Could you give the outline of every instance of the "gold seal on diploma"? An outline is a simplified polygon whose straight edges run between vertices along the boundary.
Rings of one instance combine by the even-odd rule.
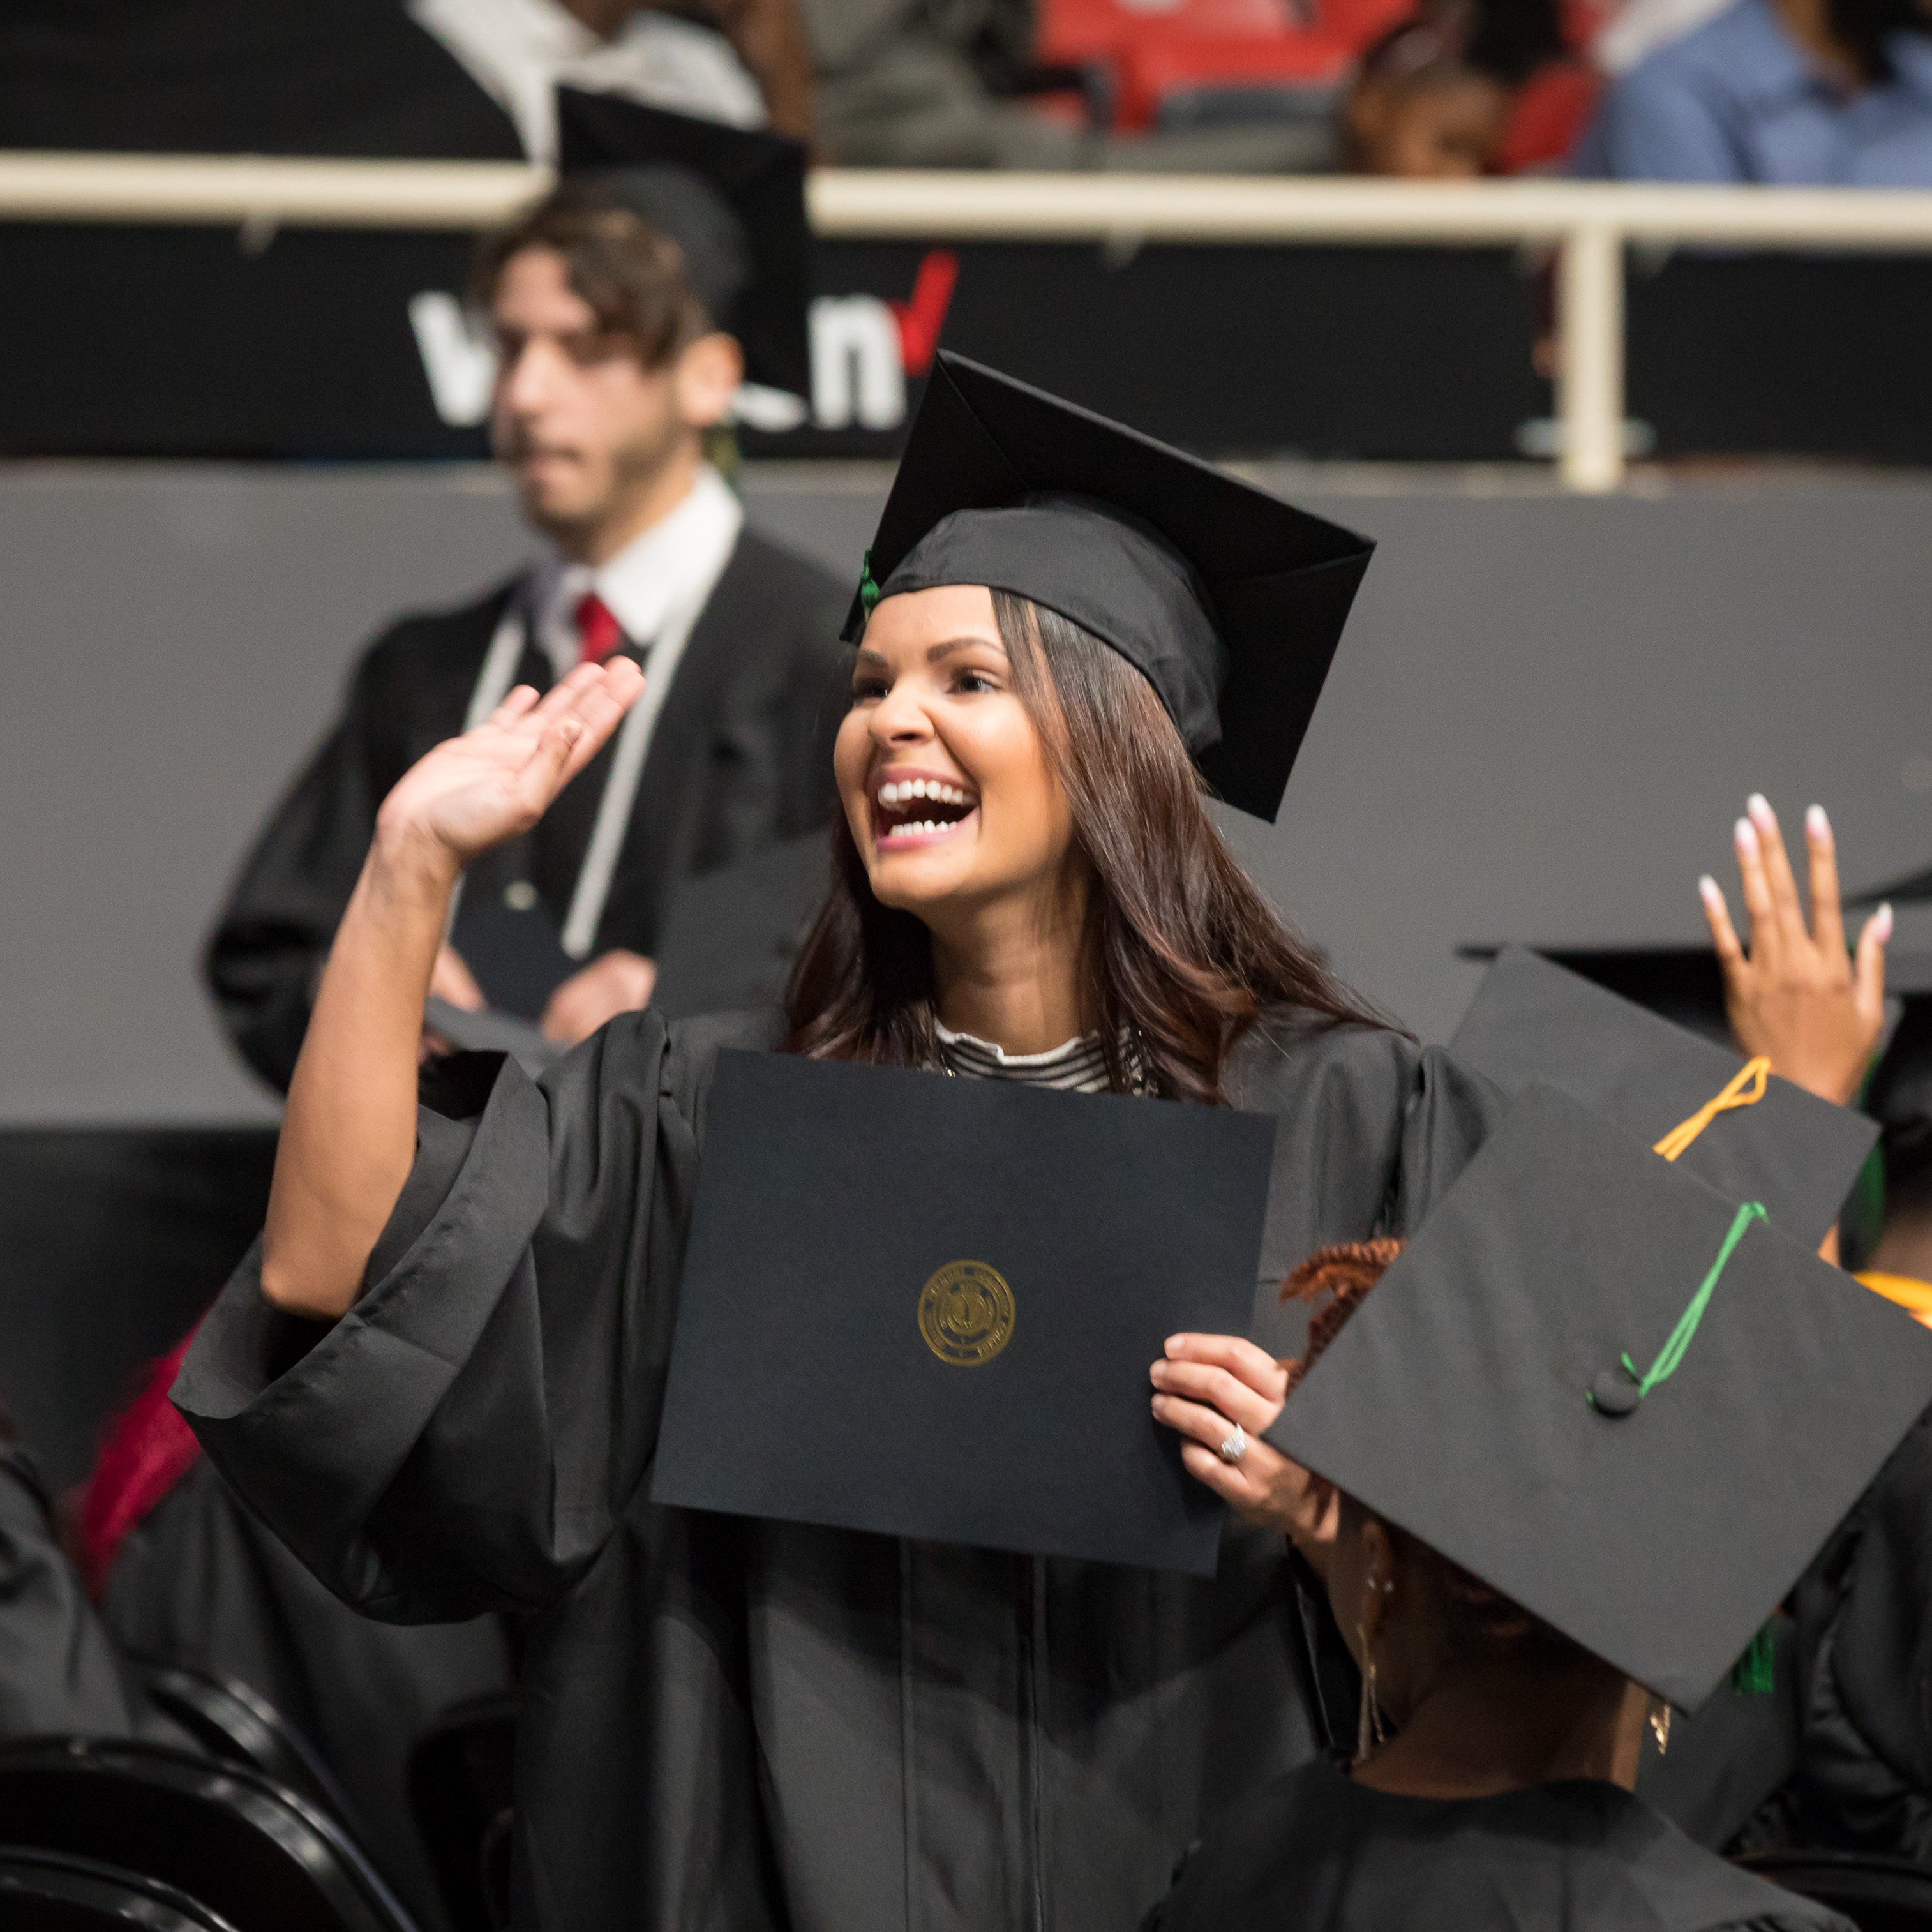
[[[1011,1338],[1016,1320],[1015,1300],[1007,1282],[995,1269],[982,1262],[962,1259],[938,1270],[925,1285],[919,1304],[918,1321],[921,1335],[932,1353],[942,1361],[954,1366],[976,1366],[989,1361],[1002,1351]]]

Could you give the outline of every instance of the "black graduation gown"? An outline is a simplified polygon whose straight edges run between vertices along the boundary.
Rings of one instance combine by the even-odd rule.
[[[1486,1798],[1444,1802],[1394,1796],[1355,1784],[1328,1762],[1316,1762],[1255,1792],[1189,1856],[1170,1896],[1145,1918],[1142,1932],[1396,1932],[1400,1928],[1440,1927],[1460,1932],[1856,1932],[1842,1917],[1730,1864],[1694,1843],[1637,1798],[1611,1784],[1580,1780]]]
[[[1316,1753],[1298,1603],[1282,1539],[1230,1526],[1214,1580],[653,1508],[647,1492],[716,1047],[776,1044],[772,1016],[665,1023],[652,1012],[619,1018],[533,1084],[514,1065],[476,1055],[447,1063],[437,1107],[422,1112],[417,1163],[350,1314],[302,1338],[260,1298],[257,1262],[244,1263],[200,1330],[173,1393],[214,1462],[314,1570],[370,1615],[407,1621],[515,1608],[534,1614],[524,1660],[517,1786],[516,1922],[520,1928],[982,1932],[990,1927],[1121,1932],[1164,1892],[1176,1853],[1233,1799]],[[1496,1090],[1393,1032],[1352,1028],[1251,1035],[1229,1070],[1236,1104],[1279,1116],[1255,1332],[1275,1351],[1299,1345],[1306,1322],[1277,1304],[1282,1276],[1318,1244],[1409,1228],[1465,1163],[1502,1108]]]
[[[1801,1650],[1802,1721],[1798,1774],[1786,1795],[1792,1838],[1804,1844],[1932,1862],[1932,1410],[1907,1435],[1852,1515],[1807,1574],[1795,1596]]]
[[[30,1457],[11,1443],[0,1442],[0,1741],[54,1732],[114,1738],[143,1735],[178,1740],[179,1734],[146,1707],[88,1598],[81,1577],[56,1543],[47,1495]]]
[[[830,748],[841,712],[848,653],[838,640],[850,587],[746,528],[692,632],[657,722],[593,950],[622,946],[650,956],[672,889],[682,878],[724,866],[826,822],[834,800]],[[239,1052],[266,1081],[285,1090],[305,1030],[315,980],[367,853],[380,803],[404,772],[435,744],[460,731],[493,636],[518,586],[513,580],[460,610],[406,617],[375,641],[353,675],[342,716],[267,824],[244,866],[206,951],[205,975],[224,1024]],[[609,745],[561,796],[530,842],[480,862],[478,890],[507,864],[525,868],[561,928],[614,752]],[[548,659],[527,648],[518,677],[542,688],[551,680]]]
[[[409,1812],[405,1773],[410,1750],[436,1718],[464,1699],[509,1690],[513,1682],[508,1640],[500,1619],[484,1617],[460,1624],[399,1627],[361,1617],[322,1587],[272,1534],[249,1515],[212,1466],[201,1460],[120,1544],[100,1606],[106,1628],[127,1654],[242,1682],[265,1699],[320,1753],[354,1810],[348,1822],[360,1844],[427,1928],[442,1924],[439,1894]]]

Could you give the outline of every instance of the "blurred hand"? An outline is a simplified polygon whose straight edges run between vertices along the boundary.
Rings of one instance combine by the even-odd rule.
[[[1754,794],[1735,829],[1736,850],[1750,928],[1748,952],[1737,938],[1722,891],[1708,874],[1700,881],[1700,893],[1724,976],[1729,1021],[1747,1056],[1766,1056],[1778,1075],[1835,1103],[1847,1104],[1856,1097],[1882,1024],[1885,946],[1893,925],[1890,906],[1882,907],[1864,924],[1854,962],[1846,952],[1833,836],[1823,808],[1814,805],[1805,817],[1812,916],[1808,931],[1777,818],[1763,796]]]
[[[445,942],[437,954],[428,991],[430,996],[464,1010],[479,1011],[487,1002],[466,964],[452,947]],[[418,1043],[418,1062],[419,1066],[454,1052],[453,1045],[442,1034],[426,1024]]]
[[[620,658],[604,666],[583,665],[541,698],[527,686],[512,690],[483,725],[432,748],[393,787],[377,814],[377,845],[386,855],[406,855],[404,877],[420,867],[446,883],[481,852],[534,826],[558,793],[596,753],[643,688],[643,674],[634,661]]]
[[[653,961],[624,949],[614,949],[598,958],[559,986],[551,995],[540,1021],[541,1030],[545,1038],[567,1045],[578,1044],[620,1013],[641,1010],[648,1004],[655,986],[656,969]]]
[[[446,942],[440,949],[433,970],[429,994],[464,1011],[480,1011],[487,1002],[467,964],[452,947]]]
[[[1319,1572],[1325,1572],[1326,1556],[1335,1534],[1336,1493],[1259,1438],[1280,1414],[1286,1396],[1286,1370],[1255,1344],[1240,1337],[1183,1334],[1168,1338],[1164,1358],[1150,1367],[1154,1417],[1183,1436],[1182,1460],[1190,1473],[1227,1502],[1241,1519],[1292,1538]],[[1224,1462],[1217,1450],[1238,1424],[1247,1438],[1244,1454],[1235,1463]]]

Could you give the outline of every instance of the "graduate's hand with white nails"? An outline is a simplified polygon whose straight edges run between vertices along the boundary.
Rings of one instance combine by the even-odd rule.
[[[1333,1544],[1335,1528],[1332,1492],[1317,1495],[1309,1473],[1259,1438],[1279,1415],[1286,1397],[1286,1373],[1282,1366],[1252,1342],[1229,1336],[1181,1334],[1168,1338],[1163,1357],[1150,1366],[1154,1418],[1182,1436],[1182,1461],[1189,1474],[1220,1496],[1242,1519],[1293,1538],[1321,1568],[1316,1552]],[[1238,1462],[1226,1462],[1217,1452],[1238,1424],[1247,1439]]]
[[[482,725],[435,746],[405,773],[383,802],[377,820],[377,843],[455,874],[481,852],[532,828],[562,789],[595,755],[644,688],[644,675],[633,660],[620,658],[604,665],[583,665],[542,697],[526,686],[512,691]]]
[[[1708,875],[1699,882],[1704,909],[1724,974],[1728,1016],[1733,1033],[1746,1055],[1768,1057],[1779,1076],[1839,1105],[1855,1099],[1883,1023],[1884,950],[1893,925],[1891,908],[1883,905],[1864,922],[1853,958],[1846,950],[1833,834],[1822,808],[1810,807],[1805,824],[1811,916],[1808,926],[1777,818],[1762,796],[1754,794],[1735,829],[1734,840],[1749,928],[1749,946],[1739,941],[1721,890]]]

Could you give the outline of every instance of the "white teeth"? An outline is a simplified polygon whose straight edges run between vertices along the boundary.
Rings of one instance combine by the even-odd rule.
[[[883,783],[878,789],[878,802],[881,808],[898,809],[916,799],[929,799],[936,802],[944,802],[963,810],[971,808],[972,802],[968,794],[961,788],[935,780],[914,778],[901,782]]]

